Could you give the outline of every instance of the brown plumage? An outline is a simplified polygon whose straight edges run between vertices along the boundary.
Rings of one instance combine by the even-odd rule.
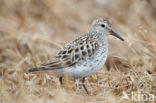
[[[52,70],[56,69],[60,69],[72,66],[76,63],[81,60],[86,56],[92,56],[97,48],[98,48],[98,42],[93,40],[89,40],[93,37],[89,36],[87,36],[88,35],[90,34],[86,34],[86,36],[84,36],[85,37],[80,37],[74,41],[73,41],[66,46],[55,56],[51,59],[47,61],[47,62],[43,64],[39,67],[38,66],[38,70],[37,68],[33,68],[29,70],[30,72],[33,71],[33,72],[37,71]]]

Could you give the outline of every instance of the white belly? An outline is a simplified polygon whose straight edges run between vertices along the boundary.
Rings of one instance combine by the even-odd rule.
[[[67,70],[69,74],[72,74],[75,78],[82,77],[86,77],[91,75],[99,70],[104,66],[107,56],[107,52],[106,50],[103,54],[101,53],[94,56],[93,59],[88,59],[87,62],[81,61],[80,60],[80,64],[79,62],[75,67],[71,68],[70,68]]]
[[[84,60],[79,61],[75,66],[67,68],[61,69],[56,70],[58,71],[51,71],[54,72],[59,76],[63,76],[64,73],[68,73],[67,74],[74,77],[75,78],[80,78],[89,76],[101,69],[105,63],[107,56],[108,51],[105,47],[104,49],[106,50],[98,51],[94,54],[97,54],[95,55],[90,58],[89,57]]]

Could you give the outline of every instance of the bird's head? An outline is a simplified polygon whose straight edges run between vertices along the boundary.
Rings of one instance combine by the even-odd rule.
[[[89,32],[92,33],[96,32],[97,33],[105,35],[105,36],[112,35],[118,38],[123,41],[124,41],[124,39],[112,30],[111,25],[109,21],[103,18],[99,18],[99,19],[94,20],[91,25]]]

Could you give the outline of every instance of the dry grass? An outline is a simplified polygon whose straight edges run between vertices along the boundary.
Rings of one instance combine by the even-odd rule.
[[[123,93],[125,93],[131,96],[131,92],[139,92],[148,94],[150,93],[156,95],[156,22],[156,4],[155,0],[68,0],[68,2],[64,0],[0,0],[0,103],[47,103],[51,102],[58,103],[97,103],[114,103],[125,102],[129,103],[133,101],[121,100]],[[63,45],[79,36],[79,34],[86,33],[92,20],[98,17],[103,17],[108,18],[112,21],[114,30],[116,31],[125,38],[126,42],[121,42],[113,37],[109,37],[109,56],[105,67],[93,76],[87,78],[86,86],[92,94],[87,95],[81,86],[80,81],[66,80],[63,88],[59,85],[58,78],[51,74],[43,73],[31,74],[24,71],[27,69],[36,66],[52,57]]]

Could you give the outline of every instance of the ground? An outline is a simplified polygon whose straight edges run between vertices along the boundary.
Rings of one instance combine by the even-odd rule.
[[[152,102],[156,101],[156,27],[156,4],[155,0],[67,0],[69,1],[61,0],[0,0],[0,103],[32,103],[36,102],[41,103],[47,103],[51,102],[58,103],[119,103],[143,102],[145,100],[148,102]],[[69,78],[65,77],[64,84],[65,85],[61,86],[56,76],[51,73],[27,73],[28,69],[39,65],[52,57],[67,43],[75,39],[88,31],[91,21],[99,17],[107,18],[111,21],[113,30],[115,31],[125,39],[125,43],[111,36],[108,37],[109,41],[109,53],[107,61],[104,67],[100,71],[86,79],[86,86],[90,93],[89,95],[84,91],[81,84],[81,80],[69,80]],[[152,98],[153,94],[155,96],[154,101]],[[123,97],[125,96],[129,97],[126,99]]]

